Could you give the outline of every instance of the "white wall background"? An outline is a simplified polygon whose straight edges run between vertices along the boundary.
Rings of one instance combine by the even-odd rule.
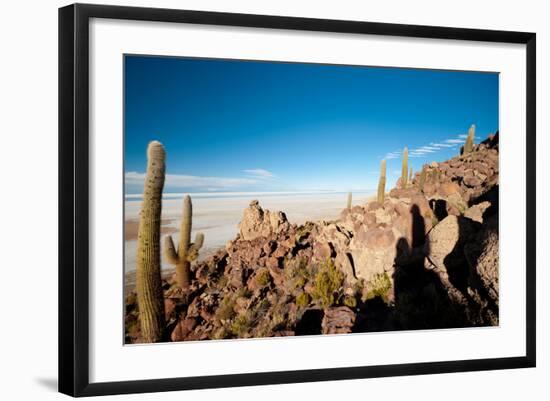
[[[0,64],[0,178],[2,183],[0,201],[0,385],[0,398],[8,400],[27,399],[51,400],[65,397],[56,393],[57,359],[57,8],[69,3],[55,0],[27,1],[3,3],[0,25],[0,46],[2,57]],[[542,206],[550,196],[544,177],[550,175],[550,166],[543,164],[543,149],[550,145],[548,137],[549,121],[544,112],[549,108],[550,82],[548,77],[550,50],[550,27],[545,2],[533,0],[513,1],[463,1],[452,3],[426,0],[382,2],[351,1],[243,0],[197,0],[121,1],[109,0],[110,4],[164,7],[265,14],[493,29],[532,31],[537,32],[538,194],[538,367],[534,369],[391,378],[187,392],[124,396],[125,399],[173,400],[183,398],[257,400],[290,400],[299,397],[321,400],[332,400],[341,398],[430,400],[499,399],[547,399],[550,394],[547,332],[546,328],[550,298],[545,290],[550,281],[544,269],[549,253],[543,227],[550,225],[549,216]]]

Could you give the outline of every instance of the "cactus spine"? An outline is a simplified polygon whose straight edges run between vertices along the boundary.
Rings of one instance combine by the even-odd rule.
[[[347,209],[351,209],[352,205],[352,192],[349,192],[347,198]]]
[[[475,126],[473,123],[469,129],[469,131],[464,147],[464,154],[469,153],[473,151],[473,147],[475,134]]]
[[[176,266],[176,281],[180,288],[184,290],[188,288],[190,284],[190,266],[191,262],[197,259],[199,251],[203,244],[205,236],[201,233],[197,233],[194,243],[191,243],[192,215],[192,204],[190,196],[186,195],[184,199],[183,204],[183,214],[180,229],[178,249],[176,250],[171,235],[165,236],[165,256],[167,261]]]
[[[379,179],[377,197],[377,201],[381,204],[383,204],[385,195],[386,175],[386,161],[384,158],[381,162],[380,169],[380,175]]]
[[[137,259],[137,275],[136,280],[139,314],[141,329],[141,334],[145,342],[156,342],[160,340],[165,326],[164,307],[164,299],[161,280],[160,261],[160,234],[161,212],[161,199],[165,176],[165,150],[161,143],[154,141],[149,144],[147,151],[147,170],[138,230]]]
[[[403,152],[402,165],[402,171],[401,180],[402,188],[405,188],[407,185],[408,167],[408,151],[407,147],[405,147]]]

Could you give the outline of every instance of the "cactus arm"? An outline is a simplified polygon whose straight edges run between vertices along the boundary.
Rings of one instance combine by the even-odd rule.
[[[186,259],[186,254],[190,245],[192,224],[192,204],[191,199],[189,195],[184,197],[183,208],[182,219],[180,227],[180,236],[178,248],[178,253],[181,259]]]
[[[172,237],[169,235],[164,238],[164,253],[166,261],[170,264],[176,265],[178,262],[178,255],[176,251]]]
[[[147,170],[138,232],[136,279],[136,286],[142,339],[146,342],[155,342],[160,341],[165,327],[164,304],[160,266],[160,245],[161,199],[165,176],[165,152],[163,146],[158,142],[154,141],[149,144],[147,151]]]
[[[348,193],[347,202],[347,209],[351,209],[352,205],[352,192],[350,192]]]
[[[197,251],[201,249],[204,243],[204,234],[202,233],[197,233],[195,237],[195,240],[193,245],[197,250]]]
[[[189,248],[187,255],[187,261],[191,262],[197,259],[199,254],[199,250],[202,248],[204,240],[204,235],[201,233],[197,233],[196,237],[195,238],[195,243],[192,243]]]

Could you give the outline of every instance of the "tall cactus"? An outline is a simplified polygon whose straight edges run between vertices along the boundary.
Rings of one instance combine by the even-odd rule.
[[[409,170],[408,169],[408,151],[407,147],[405,147],[403,153],[402,164],[402,168],[401,183],[404,189],[407,185],[408,181],[407,179]]]
[[[154,141],[149,143],[147,151],[147,171],[138,231],[136,283],[140,323],[141,327],[141,334],[145,342],[156,342],[160,340],[165,326],[164,300],[161,280],[160,257],[161,200],[165,177],[165,150],[161,143]]]
[[[347,198],[347,209],[351,209],[352,205],[352,192],[349,192]]]
[[[423,191],[425,182],[426,180],[426,168],[427,167],[423,166],[419,177],[418,185],[419,189]]]
[[[177,251],[176,251],[172,237],[169,235],[165,237],[165,256],[167,261],[176,266],[176,281],[180,288],[184,290],[188,288],[190,284],[190,266],[191,262],[197,259],[199,251],[203,244],[205,236],[201,233],[197,233],[194,244],[190,242],[191,238],[192,220],[192,206],[191,197],[187,195],[184,199],[183,206],[183,212],[180,230],[179,242]]]
[[[411,166],[409,172],[409,176],[408,180],[409,184],[412,184],[413,176],[413,169]]]
[[[469,131],[464,147],[464,152],[462,153],[466,154],[469,153],[473,151],[473,147],[475,134],[475,126],[473,123],[469,129]]]
[[[385,195],[386,175],[386,161],[384,158],[381,162],[380,169],[380,175],[379,179],[377,197],[377,201],[381,204],[383,204]]]

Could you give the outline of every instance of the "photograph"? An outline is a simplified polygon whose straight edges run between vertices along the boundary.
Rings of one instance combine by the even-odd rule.
[[[174,57],[144,54],[123,54],[123,78],[124,250],[120,268],[124,278],[124,345],[209,340],[231,340],[312,335],[348,335],[405,330],[432,330],[499,326],[499,72],[490,72],[212,58]]]

